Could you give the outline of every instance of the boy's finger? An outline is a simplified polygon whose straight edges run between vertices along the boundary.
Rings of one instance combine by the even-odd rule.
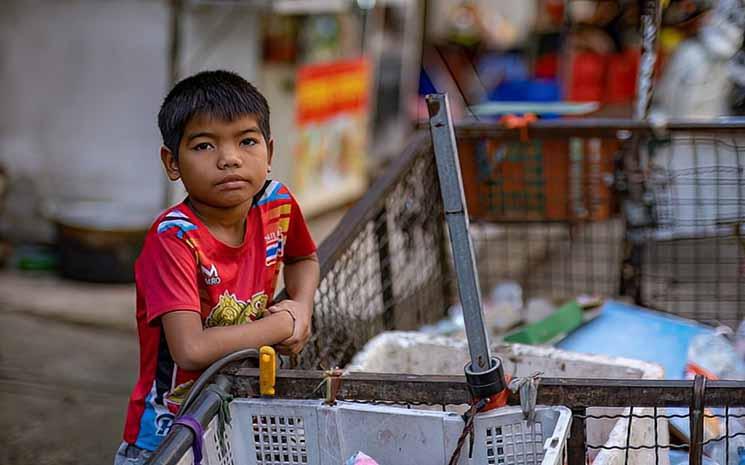
[[[287,340],[278,346],[282,350],[286,350],[290,351],[295,354],[299,353],[303,348],[306,342],[302,340]]]
[[[278,346],[274,348],[276,349],[276,350],[280,355],[287,356],[293,355],[293,352],[288,348]]]

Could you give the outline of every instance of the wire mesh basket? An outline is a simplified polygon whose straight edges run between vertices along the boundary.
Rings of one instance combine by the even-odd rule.
[[[640,152],[638,163],[640,175],[631,182],[631,189],[642,193],[635,202],[630,201],[628,235],[639,257],[636,266],[640,282],[640,300],[648,306],[711,324],[725,324],[735,327],[745,316],[745,174],[745,139],[737,132],[701,132],[673,131],[665,137],[651,137]]]

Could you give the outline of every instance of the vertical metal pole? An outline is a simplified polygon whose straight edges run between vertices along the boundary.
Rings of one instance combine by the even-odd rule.
[[[642,0],[641,23],[642,45],[642,53],[637,80],[637,91],[634,115],[636,119],[643,120],[647,118],[652,103],[654,70],[657,59],[658,32],[660,28],[662,12],[660,0]],[[641,229],[648,225],[639,226],[629,223],[627,217],[624,244],[624,259],[622,264],[620,294],[633,296],[636,304],[643,305],[643,264],[644,248],[643,241],[637,236]],[[642,172],[640,164],[640,153],[643,135],[636,133],[630,141],[630,153],[624,155],[624,167],[627,191],[625,200],[633,208],[637,209],[641,207],[643,194]]]
[[[703,444],[704,436],[704,404],[703,406],[705,387],[705,378],[700,375],[696,375],[693,385],[693,392],[689,414],[690,430],[689,465],[702,465]]]
[[[658,33],[661,22],[661,2],[658,0],[645,0],[641,17],[642,35],[642,54],[637,82],[637,98],[635,112],[635,119],[645,119],[648,115],[649,110],[653,93],[653,84],[654,70],[657,58],[657,51]]]
[[[586,447],[586,419],[585,421],[586,409],[583,407],[572,408],[572,420],[569,439],[567,445],[567,457],[568,465],[585,465]]]
[[[445,216],[450,235],[456,274],[472,365],[471,370],[476,373],[487,371],[490,367],[489,343],[483,317],[480,291],[477,278],[473,248],[468,229],[469,223],[451,115],[446,94],[427,95],[427,102],[430,119],[430,127],[440,183]]]

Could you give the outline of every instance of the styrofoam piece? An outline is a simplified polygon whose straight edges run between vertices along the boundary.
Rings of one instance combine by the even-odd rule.
[[[469,361],[466,339],[432,335],[415,332],[391,331],[380,334],[368,342],[347,367],[346,371],[419,374],[462,375],[465,364]],[[537,371],[548,377],[661,379],[663,375],[661,367],[651,363],[618,357],[584,354],[560,350],[549,347],[514,344],[492,344],[492,354],[502,358],[505,373],[516,377],[529,376]]]
[[[353,359],[346,371],[443,375],[463,375],[463,369],[469,358],[466,340],[461,338],[437,337],[417,332],[386,332],[372,339]],[[493,344],[492,354],[498,356],[503,362],[505,373],[518,377],[529,376],[537,372],[547,377],[638,379],[662,379],[664,375],[662,367],[656,364],[624,358],[576,353],[540,346]],[[628,421],[623,419],[588,420],[587,444],[593,446],[626,447]],[[634,418],[628,443],[632,446],[650,445],[655,441],[655,420],[648,418]],[[595,449],[587,450],[595,465],[623,464],[625,451],[619,450]],[[640,464],[655,464],[655,452],[649,448],[629,451],[629,463]],[[629,408],[614,408],[596,407],[587,409],[587,415],[629,415]],[[657,419],[657,441],[661,444],[667,444],[669,435],[666,419]],[[655,412],[650,408],[634,408],[634,415],[652,416]],[[669,461],[666,449],[659,449],[659,465],[667,465]]]

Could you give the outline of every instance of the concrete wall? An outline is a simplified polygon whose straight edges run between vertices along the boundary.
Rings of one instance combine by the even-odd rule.
[[[0,232],[19,240],[43,241],[53,239],[52,230],[43,213],[55,206],[67,206],[83,200],[103,202],[114,212],[135,211],[134,221],[148,221],[163,207],[166,185],[158,154],[161,141],[156,122],[156,114],[168,85],[169,10],[167,2],[156,0],[107,1],[83,0],[4,0],[0,13],[0,161],[10,173],[10,193],[0,220]],[[256,36],[258,21],[255,11],[240,7],[218,6],[195,6],[186,4],[182,25],[182,75],[217,67],[233,69],[248,79],[255,79],[259,45]]]
[[[160,2],[138,1],[131,2],[57,1],[4,1],[0,22],[0,128],[0,161],[8,167],[11,183],[9,197],[2,223],[3,230],[12,237],[33,240],[49,239],[51,230],[40,217],[43,211],[54,205],[66,205],[83,199],[130,205],[157,212],[163,197],[162,175],[158,165],[159,138],[155,124],[155,115],[166,84],[166,47],[168,11]]]

